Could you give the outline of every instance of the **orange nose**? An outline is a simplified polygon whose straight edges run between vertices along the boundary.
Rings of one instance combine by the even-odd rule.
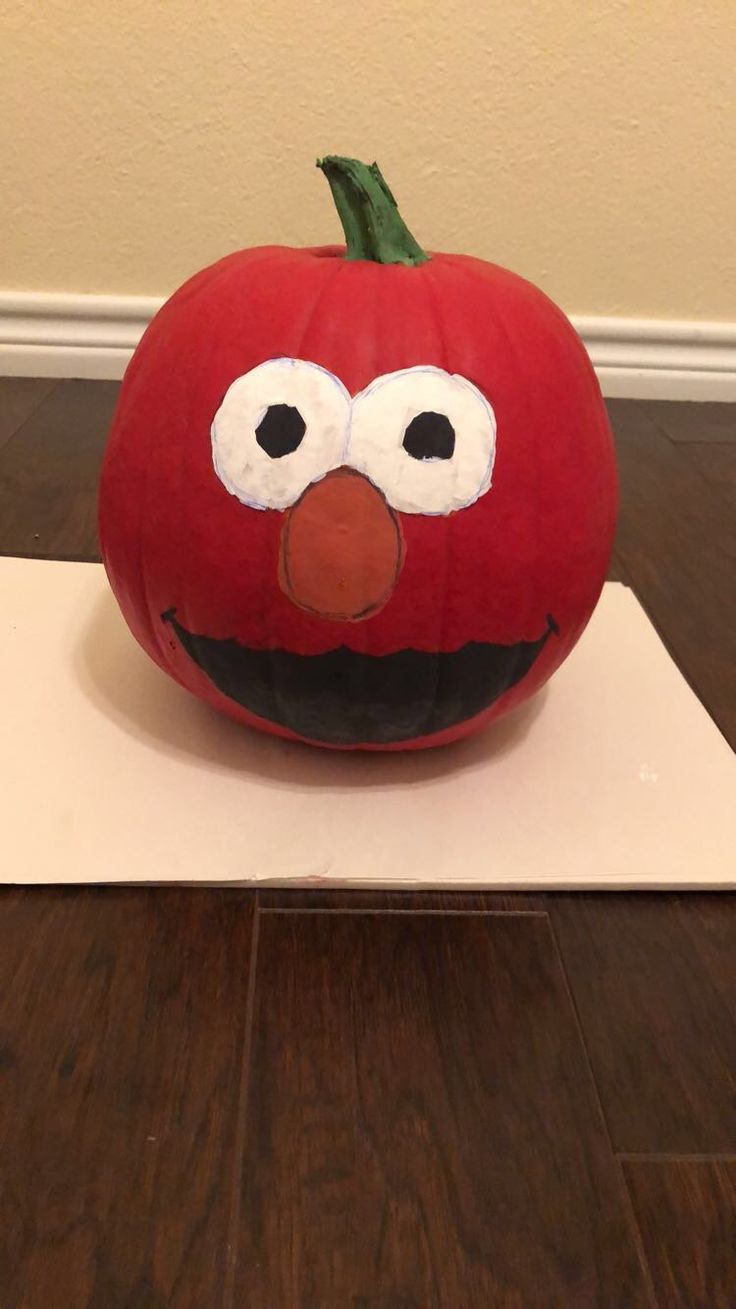
[[[403,563],[403,542],[397,518],[377,488],[363,475],[342,467],[309,487],[289,512],[282,531],[279,577],[281,587],[295,604],[322,617],[340,620],[357,620],[369,617],[385,604],[392,593]]]

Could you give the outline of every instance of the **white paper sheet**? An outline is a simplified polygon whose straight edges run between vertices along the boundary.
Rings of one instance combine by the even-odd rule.
[[[485,733],[445,749],[389,756],[334,753],[287,743],[244,729],[219,716],[170,681],[141,652],[124,626],[99,565],[0,559],[2,726],[0,739],[3,882],[247,882],[399,887],[577,888],[727,886],[736,885],[736,757],[686,684],[633,596],[622,586],[609,583],[588,629],[568,661],[533,702]]]

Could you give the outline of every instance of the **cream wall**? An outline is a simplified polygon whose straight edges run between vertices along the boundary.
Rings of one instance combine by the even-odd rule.
[[[3,202],[0,289],[165,294],[195,269],[240,245],[276,242],[307,244],[339,239],[326,182],[313,165],[316,154],[341,152],[378,160],[419,240],[430,248],[468,251],[505,263],[539,283],[571,313],[712,319],[736,319],[736,91],[736,0],[444,0],[440,5],[412,0],[263,0],[0,0],[0,185]]]

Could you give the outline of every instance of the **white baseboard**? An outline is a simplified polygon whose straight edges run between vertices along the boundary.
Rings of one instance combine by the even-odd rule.
[[[156,297],[49,294],[38,292],[0,292],[0,375],[120,379],[142,332],[162,301]],[[572,322],[584,340],[606,396],[684,400],[736,400],[736,323],[583,316],[572,315]]]
[[[67,377],[106,379],[120,379],[146,326],[163,301],[156,297],[89,295],[34,292],[0,292],[0,375],[12,376]]]
[[[709,322],[694,320],[663,320],[571,315],[572,321],[585,344],[596,370],[604,395],[611,397],[654,399],[715,401],[736,401],[736,322]]]

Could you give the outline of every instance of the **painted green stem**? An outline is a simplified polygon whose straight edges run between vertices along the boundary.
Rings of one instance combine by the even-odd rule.
[[[379,263],[418,266],[430,258],[421,248],[402,219],[395,199],[375,162],[371,166],[347,157],[327,156],[316,162],[327,178],[344,231],[347,249],[345,257],[350,260],[368,260]]]

